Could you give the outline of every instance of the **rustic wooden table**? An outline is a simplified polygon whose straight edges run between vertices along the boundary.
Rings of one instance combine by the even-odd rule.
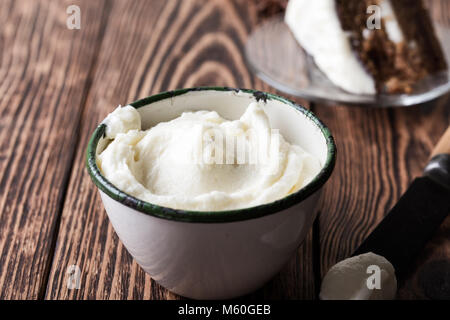
[[[238,1],[92,0],[0,0],[0,7],[0,209],[0,299],[179,299],[156,283],[140,269],[121,244],[108,221],[98,194],[85,169],[84,162],[86,143],[95,126],[115,107],[164,90],[201,85],[221,85],[259,89],[271,92],[275,91],[251,74],[245,63],[243,51],[248,34],[259,21],[254,4],[244,0]],[[402,109],[371,109],[313,104],[296,100],[315,111],[332,130],[338,145],[338,160],[333,176],[326,186],[318,209],[320,213],[308,237],[287,266],[268,285],[246,298],[314,299],[317,295],[321,278],[330,266],[349,255],[373,229],[404,192],[413,178],[419,176],[433,146],[449,124],[450,112],[448,96],[426,105]],[[405,299],[449,297],[450,267],[450,219],[447,219],[411,269],[409,277],[399,290],[399,297]],[[445,23],[450,23],[450,2],[445,0],[430,1],[433,15]],[[76,3],[81,9],[81,30],[68,30],[66,7]],[[81,271],[80,289],[67,289],[69,265],[78,265]]]

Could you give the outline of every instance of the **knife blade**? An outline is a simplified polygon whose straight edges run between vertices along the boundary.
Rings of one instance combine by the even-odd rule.
[[[414,180],[398,202],[351,256],[356,256],[364,253],[371,252],[383,256],[391,262],[396,271],[397,277],[401,278],[408,269],[414,259],[437,230],[443,221],[450,214],[450,126],[432,152],[431,159],[425,168],[423,176]]]

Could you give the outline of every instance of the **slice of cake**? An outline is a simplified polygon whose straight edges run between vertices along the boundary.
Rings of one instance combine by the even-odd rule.
[[[285,13],[285,21],[301,46],[313,57],[316,64],[336,86],[354,94],[374,94],[382,92],[410,93],[414,84],[428,75],[447,69],[447,64],[440,44],[435,34],[429,14],[421,0],[290,0]]]

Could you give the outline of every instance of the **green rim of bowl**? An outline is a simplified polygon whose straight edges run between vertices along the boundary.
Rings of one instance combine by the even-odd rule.
[[[118,189],[103,176],[96,163],[96,151],[98,142],[105,134],[106,124],[100,124],[95,130],[88,144],[86,158],[87,169],[93,181],[98,188],[110,197],[126,206],[148,215],[155,217],[176,221],[196,223],[222,223],[239,221],[257,218],[276,213],[288,208],[302,201],[307,198],[323,186],[330,176],[334,168],[336,157],[336,146],[330,131],[312,112],[297,104],[287,99],[274,94],[248,89],[238,89],[226,87],[197,87],[176,90],[160,93],[129,104],[137,109],[158,101],[179,96],[192,91],[226,91],[243,92],[253,95],[258,101],[277,100],[305,114],[321,131],[327,142],[327,158],[324,167],[311,182],[296,192],[274,202],[247,208],[225,211],[192,211],[168,208],[140,200]]]

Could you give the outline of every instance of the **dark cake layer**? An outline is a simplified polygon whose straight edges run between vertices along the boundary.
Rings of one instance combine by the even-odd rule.
[[[371,30],[368,36],[364,37],[362,33],[367,32],[367,20],[369,16],[366,9],[371,5],[379,5],[382,0],[335,0],[338,14],[343,29],[349,32],[352,46],[367,70],[376,80],[378,92],[392,92],[408,93],[412,91],[412,85],[419,80],[430,74],[446,69],[447,67],[442,50],[433,28],[430,17],[421,0],[392,0],[391,4],[406,41],[399,43],[390,42],[383,19],[381,22],[381,29]]]
[[[258,16],[259,19],[262,20],[269,18],[275,15],[280,14],[284,12],[287,6],[288,0],[251,0],[255,3]]]
[[[430,73],[447,69],[447,64],[440,44],[435,34],[434,28],[428,11],[425,7],[422,0],[393,0],[391,3],[404,34],[407,41],[415,41],[417,45],[420,55],[426,59],[423,59],[424,68]]]

